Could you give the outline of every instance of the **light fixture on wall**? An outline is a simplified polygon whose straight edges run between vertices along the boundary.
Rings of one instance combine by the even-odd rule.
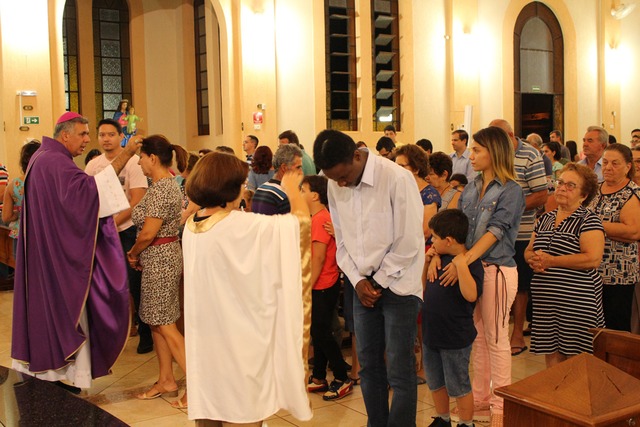
[[[39,116],[31,116],[27,117],[29,123],[26,123],[24,116],[24,111],[33,111],[33,105],[23,105],[23,97],[37,97],[37,90],[20,90],[15,93],[19,98],[19,102],[20,124],[19,129],[22,131],[28,131],[30,127],[25,125],[30,124],[39,124]]]
[[[620,20],[626,17],[627,16],[635,9],[636,5],[635,3],[631,3],[627,4],[621,3],[618,7],[612,6],[611,10],[611,14],[615,19]]]

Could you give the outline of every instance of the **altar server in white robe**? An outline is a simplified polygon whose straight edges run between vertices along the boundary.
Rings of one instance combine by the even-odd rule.
[[[310,247],[310,213],[299,192],[300,176],[293,172],[285,175],[281,183],[291,203],[291,214],[267,216],[238,211],[242,187],[248,172],[247,164],[226,153],[211,153],[198,161],[191,174],[186,187],[188,198],[202,208],[187,220],[183,238],[185,293],[185,331],[187,366],[187,381],[189,385],[189,418],[201,426],[222,426],[228,423],[260,426],[264,420],[284,408],[299,420],[309,420],[312,415],[305,387],[305,369],[303,357],[303,331],[304,315],[301,272],[301,248]]]

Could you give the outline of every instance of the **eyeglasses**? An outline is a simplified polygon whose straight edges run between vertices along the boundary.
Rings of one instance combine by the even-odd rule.
[[[570,182],[566,182],[561,179],[557,180],[556,180],[554,185],[556,189],[561,188],[559,187],[565,186],[566,190],[572,191],[579,187],[577,184]]]

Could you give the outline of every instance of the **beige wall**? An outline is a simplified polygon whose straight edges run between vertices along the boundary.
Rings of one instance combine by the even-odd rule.
[[[313,14],[314,10],[313,2],[296,0],[276,0],[275,27],[279,30],[276,35],[276,78],[277,116],[276,133],[272,135],[265,135],[268,144],[277,143],[277,135],[282,131],[289,129],[294,130],[298,136],[307,153],[312,156],[313,149],[312,145],[316,135],[315,114],[317,101],[314,89],[314,67],[320,67],[324,70],[324,56],[314,56],[314,34],[318,32]],[[320,31],[324,35],[324,24]]]
[[[240,156],[242,136],[253,132],[263,143],[275,148],[277,133],[288,128],[295,129],[310,154],[314,136],[325,127],[324,2],[311,0],[210,0],[207,4],[207,26],[213,35],[219,26],[219,58],[214,56],[218,43],[213,36],[208,40],[210,89],[220,79],[219,94],[212,93],[212,132],[210,136],[197,136],[195,112],[195,59],[193,49],[193,11],[190,0],[130,0],[133,102],[139,115],[143,117],[141,132],[161,133],[193,150],[223,144],[232,146]],[[465,104],[474,105],[473,133],[497,116],[513,121],[513,27],[518,15],[529,0],[465,0],[461,3],[415,1],[400,1],[402,110],[402,129],[398,140],[409,143],[423,137],[431,139],[435,147],[448,152],[451,127],[459,127]],[[556,15],[563,29],[565,48],[565,137],[580,140],[587,126],[602,123],[623,142],[628,142],[630,130],[640,126],[638,117],[640,82],[633,73],[640,64],[640,10],[620,22],[609,19],[609,0],[543,0]],[[65,0],[32,0],[28,2],[0,2],[0,118],[5,126],[0,134],[0,159],[15,174],[19,149],[24,140],[52,133],[53,123],[64,107],[60,25]],[[382,133],[372,131],[371,45],[370,0],[356,0],[358,69],[358,132],[351,132],[354,139],[364,139],[371,147]],[[86,2],[79,1],[79,11],[82,101],[82,113],[92,118],[95,111],[91,9]],[[35,107],[30,114],[40,116],[40,124],[20,132],[17,90],[36,90],[39,96],[26,100]],[[253,129],[252,114],[259,104],[266,104],[265,121],[260,130]],[[23,22],[31,23],[25,32]],[[610,111],[616,111],[615,124]]]
[[[447,90],[449,83],[447,72],[447,51],[449,42],[445,37],[447,30],[445,19],[445,2],[438,2],[434,5],[420,0],[413,0],[413,16],[422,16],[421,25],[413,25],[413,47],[411,54],[414,59],[414,101],[413,105],[415,122],[414,133],[415,140],[426,138],[432,141],[435,150],[450,151],[450,101]]]
[[[619,120],[621,128],[619,141],[629,144],[631,131],[636,128],[640,128],[640,78],[638,78],[640,67],[640,58],[639,54],[640,38],[640,10],[636,9],[633,14],[621,21],[619,43],[617,49],[617,57],[612,65],[616,69],[618,73],[617,77],[621,86],[620,95],[620,111]]]
[[[193,129],[187,129],[185,113],[186,100],[182,83],[188,78],[194,79],[194,75],[186,76],[184,72],[184,49],[183,38],[187,33],[183,27],[182,12],[182,0],[148,0],[143,2],[144,24],[144,39],[133,41],[133,44],[142,43],[144,47],[146,74],[145,84],[147,93],[147,110],[141,125],[148,134],[160,133],[165,135],[170,141],[184,145],[188,135],[193,133]],[[134,93],[133,104],[137,103],[137,94]]]
[[[32,0],[28,5],[22,2],[0,2],[0,24],[2,47],[1,65],[2,69],[1,117],[4,130],[0,139],[0,161],[6,165],[11,176],[19,175],[18,157],[21,146],[27,139],[34,138],[40,139],[44,135],[50,135],[53,125],[52,84],[52,63],[49,48],[49,14],[56,14],[55,5],[45,0]],[[37,97],[23,97],[23,104],[28,104],[34,107],[31,111],[23,111],[27,116],[40,116],[40,125],[30,125],[28,130],[21,130],[19,98],[16,93],[23,90],[37,90]]]

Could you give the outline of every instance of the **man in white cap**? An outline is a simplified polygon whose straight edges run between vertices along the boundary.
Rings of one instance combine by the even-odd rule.
[[[112,214],[129,207],[117,175],[137,150],[139,137],[133,138],[111,165],[92,178],[74,164],[72,158],[82,154],[89,141],[88,120],[77,113],[67,112],[56,121],[54,138],[43,137],[42,146],[32,157],[25,175],[24,194],[16,260],[12,345],[13,369],[60,385],[75,393],[91,386],[91,379],[107,375],[124,346],[129,332],[129,301],[126,265]],[[66,385],[61,380],[69,381],[78,387]]]

